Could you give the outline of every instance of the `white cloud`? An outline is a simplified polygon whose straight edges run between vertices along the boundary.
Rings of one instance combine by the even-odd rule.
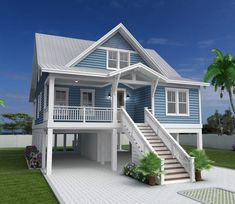
[[[207,48],[212,46],[213,44],[214,46],[215,40],[213,39],[209,39],[207,40],[203,40],[198,42],[197,44],[199,48]]]
[[[153,37],[149,38],[146,42],[147,44],[160,45],[168,45],[181,46],[185,44],[181,42],[172,41],[167,38],[160,38],[156,37]]]

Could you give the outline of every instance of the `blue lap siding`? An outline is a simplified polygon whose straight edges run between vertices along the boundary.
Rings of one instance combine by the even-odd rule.
[[[35,125],[43,123],[43,118],[44,102],[44,83],[48,76],[48,73],[42,73],[42,77],[41,75],[39,82],[37,84],[35,98],[36,96],[36,106],[35,121]],[[40,93],[42,94],[41,103],[41,111],[39,112],[39,116],[40,117],[36,117],[38,116],[38,114],[37,114],[39,110],[38,109],[38,97]]]

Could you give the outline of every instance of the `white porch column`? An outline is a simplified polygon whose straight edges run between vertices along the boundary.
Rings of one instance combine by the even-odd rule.
[[[42,167],[43,171],[45,171],[46,165],[46,132],[44,129],[42,137]]]
[[[176,140],[179,144],[179,133],[176,133]]]
[[[105,138],[103,134],[100,134],[100,142],[101,140],[100,145],[100,161],[103,166],[105,163],[105,147],[104,142]]]
[[[48,125],[50,128],[50,124],[53,123],[53,119],[54,103],[54,93],[55,77],[53,75],[49,75],[49,89],[48,104]]]
[[[64,134],[63,139],[63,151],[66,152],[66,148],[67,136],[68,135]]]
[[[54,140],[54,152],[58,151],[57,150],[57,133],[55,133]]]
[[[47,156],[46,169],[46,173],[47,175],[51,175],[52,171],[52,149],[53,133],[53,129],[49,128],[48,127],[47,138]]]
[[[156,89],[158,84],[159,78],[156,79],[158,80],[153,81],[151,87],[151,105],[152,113],[155,117],[155,97]]]
[[[203,149],[203,141],[202,134],[202,130],[200,130],[197,134],[197,148],[199,149]]]
[[[117,92],[118,84],[120,77],[120,75],[117,76],[117,78],[116,76],[112,85],[112,100],[113,116],[113,122],[116,123],[117,123]]]
[[[111,163],[112,169],[113,171],[117,171],[117,129],[113,129],[111,143]]]

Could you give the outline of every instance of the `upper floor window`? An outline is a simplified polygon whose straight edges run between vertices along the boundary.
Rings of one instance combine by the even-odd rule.
[[[64,106],[68,106],[68,98],[69,94],[68,90],[69,92],[68,88],[64,88],[56,87],[55,90],[55,98],[54,103],[55,105]]]
[[[130,62],[130,56],[129,52],[120,51],[112,50],[111,50],[106,51],[108,52],[107,57],[107,67],[111,69],[116,69],[123,68],[129,66]]]
[[[95,104],[95,90],[91,89],[81,89],[81,106],[90,106],[88,107],[92,106],[91,107],[93,106],[94,108]]]
[[[188,90],[184,89],[175,89],[167,88],[166,91],[166,115],[179,115],[185,116],[189,115],[189,109]]]

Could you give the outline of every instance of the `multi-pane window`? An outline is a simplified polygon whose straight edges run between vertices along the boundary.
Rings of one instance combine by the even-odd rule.
[[[123,68],[129,66],[130,62],[129,57],[130,59],[129,54],[129,52],[118,51],[112,50],[108,50],[108,52],[107,57],[108,57],[107,61],[108,65],[107,63],[108,68],[116,69],[121,68]]]
[[[108,51],[108,67],[111,68],[117,68],[118,66],[118,52],[116,51]]]
[[[187,96],[185,91],[178,91],[178,96],[179,110],[179,114],[187,114]]]
[[[68,104],[68,89],[62,88],[56,88],[55,91],[55,99],[54,104],[56,105],[63,106],[67,106]]]
[[[166,89],[166,95],[167,93],[166,102],[166,114],[169,115],[188,115],[188,95],[188,90],[176,89]]]
[[[39,118],[42,107],[42,93],[40,92],[37,99],[37,118]]]
[[[176,112],[176,92],[174,91],[167,91],[167,109],[168,107],[167,112],[170,114],[175,114]]]
[[[94,90],[81,90],[81,106],[86,106],[91,107],[89,106],[94,106]]]
[[[121,68],[123,68],[128,66],[129,64],[129,53],[125,52],[120,52],[119,55],[120,53],[119,66]]]

